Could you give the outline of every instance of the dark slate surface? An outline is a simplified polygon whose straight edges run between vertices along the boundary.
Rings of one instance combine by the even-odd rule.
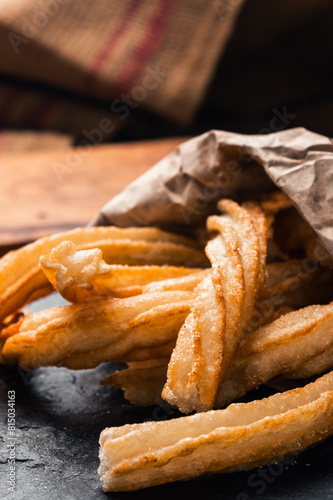
[[[175,483],[131,493],[103,493],[97,472],[98,462],[98,440],[101,430],[106,427],[150,420],[159,420],[178,415],[170,411],[152,407],[144,409],[130,404],[123,399],[121,391],[105,386],[100,386],[99,382],[115,367],[110,364],[105,364],[96,369],[76,372],[57,368],[40,369],[31,374],[25,374],[15,366],[0,367],[0,396],[1,408],[0,437],[2,451],[0,461],[1,480],[0,485],[0,499],[31,500],[37,499],[60,500],[84,499],[113,500],[200,499],[209,500],[224,499],[229,500],[268,499],[333,499],[333,438],[284,462],[252,471],[234,474],[209,476]],[[10,437],[7,432],[7,390],[16,390],[16,493],[8,492],[7,474],[8,468],[6,446]],[[271,390],[265,389],[256,392],[259,397],[269,395]]]

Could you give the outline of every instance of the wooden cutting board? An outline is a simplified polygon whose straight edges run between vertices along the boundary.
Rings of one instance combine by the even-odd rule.
[[[0,248],[2,252],[9,247],[18,246],[43,236],[56,232],[86,225],[99,209],[110,199],[121,191],[127,185],[183,142],[184,138],[114,144],[93,147],[86,150],[72,149],[59,150],[39,153],[30,153],[2,157],[0,161]]]

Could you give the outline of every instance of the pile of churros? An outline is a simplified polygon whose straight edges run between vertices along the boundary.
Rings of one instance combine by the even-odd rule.
[[[241,204],[224,198],[218,203],[216,214],[208,217],[205,228],[198,228],[197,237],[188,237],[154,228],[132,228],[98,227],[73,230],[47,237],[9,253],[0,260],[0,363],[16,362],[27,372],[40,367],[59,366],[75,370],[93,368],[110,360],[123,366],[100,383],[122,389],[129,402],[145,406],[168,404],[189,415],[167,421],[149,422],[105,429],[100,438],[100,474],[105,491],[128,491],[209,473],[245,470],[273,462],[322,440],[333,433],[333,372],[328,372],[333,366],[333,324],[332,261],[310,227],[304,222],[285,195],[277,191],[258,201],[246,201]],[[262,384],[284,384],[287,379],[299,379],[298,388],[277,393],[268,398],[245,403],[231,403]],[[31,314],[23,308],[29,303],[56,290],[71,304]]]

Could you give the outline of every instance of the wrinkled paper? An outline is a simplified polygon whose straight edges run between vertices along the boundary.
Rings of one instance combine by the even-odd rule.
[[[90,225],[147,226],[156,226],[170,230],[185,232],[199,224],[203,223],[209,214],[216,212],[216,204],[219,199],[225,197],[240,201],[244,199],[254,199],[263,192],[268,192],[278,187],[283,190],[303,217],[307,220],[329,253],[333,258],[333,140],[302,128],[295,128],[290,130],[264,135],[246,135],[214,130],[181,144],[177,149],[159,162],[107,203],[92,221]]]

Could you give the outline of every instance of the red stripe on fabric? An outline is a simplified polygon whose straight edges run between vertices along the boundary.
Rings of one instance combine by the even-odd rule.
[[[62,104],[65,102],[58,99],[51,99],[47,101],[46,101],[42,104],[41,109],[37,114],[33,120],[33,121],[32,125],[36,127],[38,129],[42,128],[55,110]]]
[[[152,16],[146,31],[144,35],[137,45],[119,76],[116,84],[117,94],[120,94],[121,92],[130,90],[135,80],[137,74],[141,71],[143,66],[147,61],[152,53],[156,50],[162,39],[172,13],[172,11],[178,0],[160,0],[158,6],[155,10]]]
[[[9,93],[7,98],[4,100],[3,104],[0,108],[0,123],[2,123],[6,125],[11,122],[7,119],[10,118],[10,113],[12,109],[19,99],[20,100],[24,96],[23,92],[19,90],[15,90],[15,91]]]
[[[84,84],[86,91],[91,91],[96,81],[97,76],[103,67],[105,63],[110,57],[118,44],[122,38],[130,22],[137,11],[138,11],[142,4],[143,0],[132,0],[129,5],[122,22],[118,27],[115,32],[112,33],[103,48],[94,61],[85,80]]]

